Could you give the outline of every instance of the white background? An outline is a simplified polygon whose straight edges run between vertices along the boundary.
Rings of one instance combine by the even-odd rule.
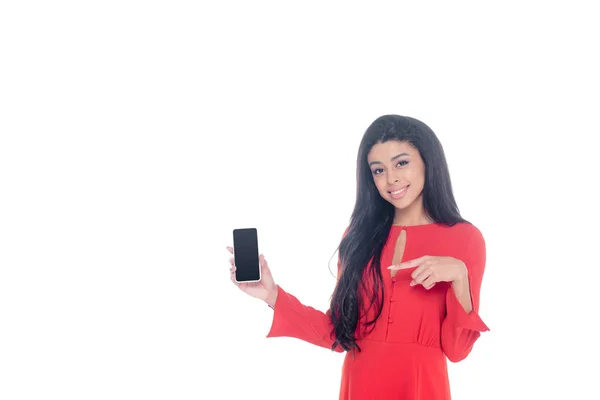
[[[597,159],[599,71],[597,16],[582,2],[501,2],[494,6],[473,2],[403,4],[399,2],[207,2],[155,1],[53,2],[5,1],[0,8],[0,399],[337,399],[342,355],[289,338],[265,339],[273,313],[266,305],[241,293],[229,282],[227,245],[231,245],[233,228],[254,226],[259,230],[260,250],[266,255],[278,283],[305,303],[325,311],[335,283],[335,251],[355,202],[355,156],[364,130],[378,115],[393,113],[413,116],[429,124],[444,144],[461,213],[482,230],[488,245],[488,262],[482,289],[481,315],[492,330],[483,334],[468,359],[449,366],[455,399],[600,398],[593,372],[597,361],[597,196]]]

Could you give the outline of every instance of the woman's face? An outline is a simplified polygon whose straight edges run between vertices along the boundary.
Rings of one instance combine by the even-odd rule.
[[[381,196],[398,209],[405,209],[416,202],[422,203],[422,193],[425,181],[425,166],[419,152],[407,142],[391,140],[384,143],[378,143],[373,146],[368,155],[368,163],[376,186]]]

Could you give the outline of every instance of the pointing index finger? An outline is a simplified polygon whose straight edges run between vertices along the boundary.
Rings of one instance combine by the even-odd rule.
[[[388,269],[395,270],[406,269],[419,266],[420,264],[426,260],[428,256],[424,256],[411,260],[405,261],[399,264],[389,266]]]

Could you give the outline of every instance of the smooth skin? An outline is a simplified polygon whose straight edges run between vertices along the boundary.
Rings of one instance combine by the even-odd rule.
[[[387,142],[374,145],[368,155],[368,162],[371,169],[374,182],[381,196],[395,207],[394,225],[403,225],[408,226],[428,224],[433,222],[426,214],[423,205],[423,191],[425,180],[425,166],[418,150],[406,142],[392,140]],[[425,256],[387,267],[391,270],[396,270],[417,267],[412,273],[411,286],[420,285],[427,289],[431,289],[437,282],[451,282],[458,300],[468,314],[472,311],[472,307],[467,270],[463,261],[451,257],[435,256]],[[248,283],[239,283],[235,281],[235,259],[230,257],[230,272],[232,282],[241,290],[253,297],[263,300],[274,309],[277,298],[277,287],[263,254],[259,256],[262,278],[260,282]],[[405,189],[404,195],[398,199],[392,198],[391,191]],[[228,251],[233,255],[233,247],[227,246]]]

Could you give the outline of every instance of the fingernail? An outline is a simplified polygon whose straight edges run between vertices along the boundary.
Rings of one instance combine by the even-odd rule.
[[[393,265],[389,266],[388,265],[387,269],[391,269],[395,266]]]
[[[414,286],[416,284],[414,280],[412,282],[411,280],[410,286]]]

